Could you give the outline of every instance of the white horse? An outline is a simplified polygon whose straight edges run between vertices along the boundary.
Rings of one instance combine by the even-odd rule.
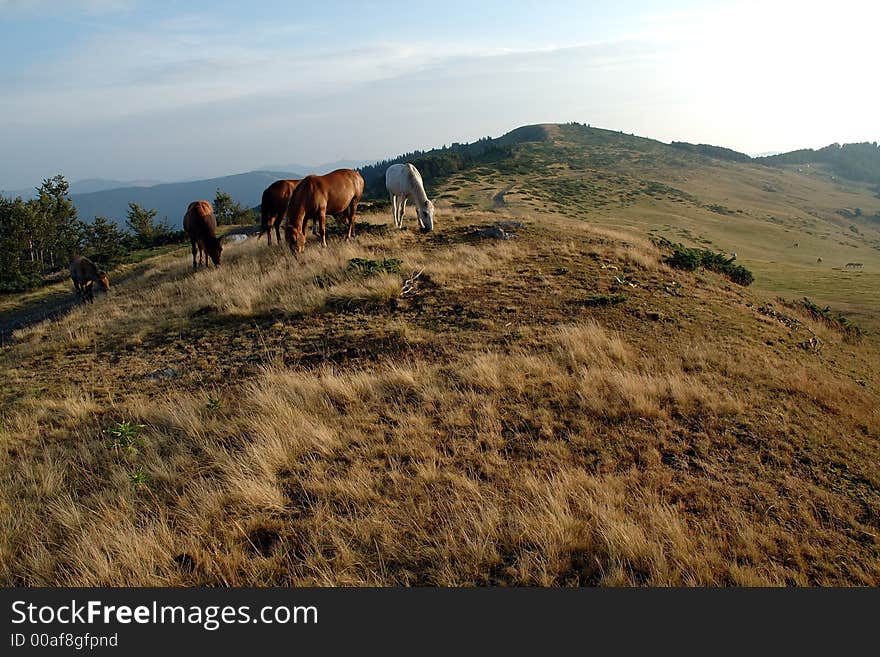
[[[407,199],[412,199],[416,206],[419,223],[422,231],[427,232],[433,230],[434,205],[427,197],[421,175],[413,164],[392,164],[385,173],[386,186],[391,198],[393,216],[395,224],[398,228],[402,228]]]

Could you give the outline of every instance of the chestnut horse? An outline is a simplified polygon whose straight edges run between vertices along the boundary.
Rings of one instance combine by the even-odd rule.
[[[73,282],[75,290],[83,302],[94,302],[93,287],[93,283],[97,282],[104,291],[109,291],[110,285],[107,274],[86,257],[78,255],[72,255],[70,263],[70,272]]]
[[[326,214],[341,215],[348,218],[349,227],[346,239],[353,238],[357,207],[364,190],[364,180],[358,172],[352,169],[339,169],[324,175],[311,175],[301,180],[294,191],[287,209],[285,228],[285,239],[292,252],[296,253],[304,251],[306,225],[310,219],[320,224],[322,243],[326,247]]]
[[[271,245],[271,231],[274,226],[277,243],[281,244],[280,228],[292,194],[300,180],[294,179],[277,180],[263,191],[261,205],[261,224],[259,236],[267,232],[268,244]]]
[[[209,255],[215,266],[219,266],[222,247],[216,235],[216,222],[211,204],[206,200],[190,202],[183,220],[183,226],[191,241],[193,261],[193,268],[197,268],[196,261],[197,246],[199,255],[199,264],[201,264],[204,256],[204,263],[206,267]]]

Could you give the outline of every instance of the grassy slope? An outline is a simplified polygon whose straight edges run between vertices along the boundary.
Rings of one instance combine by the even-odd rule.
[[[866,217],[880,214],[880,201],[869,186],[833,179],[820,169],[782,169],[710,159],[678,151],[658,142],[576,125],[546,126],[546,141],[521,144],[512,160],[459,173],[444,181],[437,194],[453,204],[453,209],[498,207],[500,191],[505,205],[513,212],[541,215],[551,212],[604,226],[629,228],[702,247],[737,252],[738,260],[755,272],[757,288],[795,298],[805,296],[849,313],[864,324],[880,329],[880,222]],[[861,208],[864,218],[846,219],[838,210]],[[862,262],[865,269],[854,271],[845,269],[847,262]]]
[[[362,236],[356,244],[308,248],[301,263],[253,241],[228,247],[224,269],[190,273],[185,251],[155,259],[141,279],[122,282],[112,297],[21,333],[3,353],[2,512],[0,516],[0,579],[5,584],[633,584],[879,583],[880,479],[874,462],[879,434],[877,344],[871,335],[858,345],[800,315],[823,341],[819,353],[798,346],[809,337],[755,311],[764,298],[709,275],[668,271],[653,246],[639,238],[553,218],[532,222],[511,242],[472,240],[470,231],[487,216],[471,211],[426,240],[409,231]],[[350,257],[402,258],[404,273],[362,278],[345,272]],[[136,450],[112,449],[101,431],[123,419],[145,424]],[[622,292],[626,302],[597,308],[589,299]],[[402,280],[423,269],[414,292],[400,297]],[[149,376],[167,366],[177,371],[171,380]],[[623,274],[638,286],[621,288],[615,279]]]
[[[674,165],[659,146],[619,172],[608,162],[594,170],[547,169],[544,181],[523,182],[514,169],[448,179],[435,234],[385,230],[386,215],[370,215],[355,245],[333,240],[326,251],[310,242],[300,262],[254,241],[227,246],[223,269],[191,273],[187,248],[149,259],[92,306],[18,332],[0,356],[0,584],[880,584],[880,477],[875,462],[880,432],[880,338],[871,331],[857,344],[759,289],[741,289],[712,274],[668,270],[645,228],[733,249],[754,267],[773,258],[773,240],[721,244],[732,219],[701,206],[721,202],[762,227],[778,225],[755,217],[766,193],[779,201],[761,211],[796,221],[796,196],[817,203],[826,197],[793,173],[707,162]],[[476,240],[472,230],[500,216],[525,221],[515,241]],[[363,277],[346,269],[350,257],[401,258],[402,273]],[[555,185],[596,187],[586,202],[561,198],[559,208],[528,199]],[[569,140],[525,146],[524,167],[584,147]],[[145,425],[131,448],[112,447],[103,431],[124,419]],[[801,325],[797,330],[758,310],[768,302]],[[641,191],[648,179],[677,188],[656,199]],[[771,176],[776,192],[754,191],[748,177]],[[820,213],[851,197],[843,195],[814,206]],[[404,281],[420,270],[413,290],[403,294]],[[622,293],[624,302],[600,305]]]

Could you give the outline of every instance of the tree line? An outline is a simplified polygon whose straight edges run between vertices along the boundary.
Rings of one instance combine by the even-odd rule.
[[[66,268],[73,253],[82,254],[106,268],[123,261],[136,251],[186,241],[185,231],[172,229],[166,218],[157,220],[155,211],[130,202],[123,228],[111,218],[96,216],[92,222],[81,221],[69,194],[69,184],[62,175],[57,175],[42,182],[35,198],[25,201],[20,197],[13,199],[0,196],[0,292],[18,292],[33,289],[43,284],[50,275]],[[253,212],[243,208],[227,194],[218,189],[214,202],[215,216],[220,224],[254,222]]]
[[[479,162],[509,156],[513,149],[508,145],[500,145],[489,136],[470,143],[456,143],[427,151],[416,150],[360,168],[359,170],[365,181],[365,196],[371,198],[384,198],[387,194],[385,187],[385,172],[390,165],[401,163],[411,163],[416,166],[426,184],[430,184]]]
[[[876,142],[864,142],[858,143],[840,144],[836,143],[817,150],[809,149],[804,149],[757,159],[760,162],[773,165],[792,165],[820,163],[828,165],[834,172],[841,176],[852,180],[867,182],[877,185],[880,192],[880,148]]]

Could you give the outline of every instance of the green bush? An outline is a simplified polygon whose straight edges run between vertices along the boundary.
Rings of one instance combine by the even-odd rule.
[[[389,273],[400,273],[402,262],[396,258],[385,258],[380,261],[363,258],[354,258],[348,261],[347,272],[364,276],[369,276],[384,272]]]
[[[862,337],[862,331],[860,327],[841,314],[832,311],[828,305],[822,308],[805,296],[799,304],[815,320],[821,321],[832,328],[842,331],[847,338],[858,339]]]
[[[588,307],[599,307],[615,305],[626,302],[627,296],[623,294],[605,294],[593,295],[584,300],[584,305]]]
[[[754,276],[748,269],[741,265],[734,264],[734,258],[723,254],[703,249],[689,248],[679,244],[673,244],[667,240],[663,239],[660,245],[672,247],[673,255],[664,258],[664,262],[674,268],[689,271],[694,271],[701,267],[720,274],[737,284],[744,286],[750,285],[754,280]]]

